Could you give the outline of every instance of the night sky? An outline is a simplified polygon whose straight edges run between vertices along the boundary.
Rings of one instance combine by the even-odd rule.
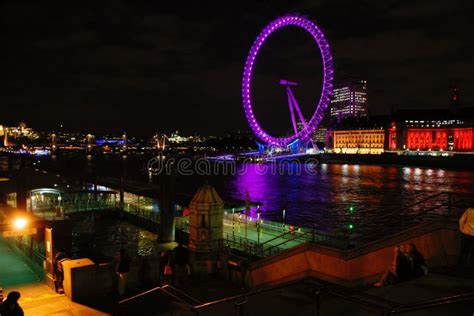
[[[0,5],[0,66],[2,79],[0,124],[11,125],[23,120],[36,129],[51,130],[63,123],[66,130],[100,132],[120,132],[125,130],[131,134],[149,135],[157,131],[166,132],[177,130],[183,133],[220,134],[237,130],[248,130],[241,104],[240,83],[246,55],[254,39],[269,21],[286,13],[299,13],[309,16],[322,28],[332,48],[335,66],[335,81],[360,77],[368,81],[370,114],[387,114],[391,108],[440,108],[448,106],[452,87],[459,87],[462,106],[474,106],[474,4],[471,0],[431,1],[339,1],[335,0],[319,1],[106,1],[3,1]],[[289,27],[274,34],[261,52],[256,67],[254,98],[257,117],[268,130],[277,133],[291,127],[284,89],[277,84],[280,78],[300,82],[294,92],[307,117],[318,98],[321,81],[320,55],[309,35],[298,29]]]

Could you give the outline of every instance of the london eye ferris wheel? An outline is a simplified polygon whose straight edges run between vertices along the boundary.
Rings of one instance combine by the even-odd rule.
[[[288,15],[276,19],[270,22],[261,32],[257,37],[252,46],[247,57],[245,64],[242,81],[242,95],[243,105],[248,123],[256,136],[267,146],[282,147],[290,147],[297,143],[301,144],[306,143],[311,140],[312,136],[322,120],[324,113],[330,102],[330,97],[332,93],[332,82],[334,74],[332,58],[329,45],[323,33],[315,23],[304,17],[296,15]],[[252,93],[252,77],[256,59],[261,48],[269,37],[275,32],[288,26],[296,26],[302,28],[310,34],[318,46],[320,51],[323,68],[323,77],[321,93],[319,99],[315,107],[313,115],[306,121],[291,90],[291,86],[297,85],[296,83],[285,80],[280,80],[280,84],[285,86],[288,98],[291,119],[294,132],[289,136],[278,137],[270,135],[261,127],[254,114],[251,95]],[[298,130],[297,123],[297,117],[301,123],[302,129]]]

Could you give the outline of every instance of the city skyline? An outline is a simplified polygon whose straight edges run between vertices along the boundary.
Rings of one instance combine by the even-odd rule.
[[[75,8],[54,2],[48,5],[20,4],[9,1],[2,5],[4,29],[2,63],[8,81],[0,101],[8,110],[3,112],[2,125],[24,121],[36,128],[44,130],[64,124],[66,129],[104,133],[125,130],[131,134],[148,135],[157,131],[170,132],[178,129],[184,134],[200,133],[217,135],[233,130],[248,131],[240,94],[241,78],[247,52],[262,27],[272,19],[290,12],[300,12],[315,20],[325,33],[334,57],[336,83],[351,77],[359,77],[368,81],[369,109],[370,114],[387,114],[391,108],[449,108],[452,88],[458,88],[462,106],[469,106],[473,104],[471,71],[473,66],[468,44],[463,39],[472,37],[472,12],[467,1],[436,3],[421,0],[415,4],[367,1],[352,4],[348,1],[311,3],[306,0],[295,5],[288,0],[278,4],[242,2],[205,8],[202,4],[190,4],[185,7],[168,7],[121,2],[105,5],[86,2]],[[284,93],[275,81],[284,75],[300,84],[294,93],[306,114],[320,93],[314,87],[320,85],[320,57],[312,42],[302,35],[291,31],[276,35],[259,58],[257,78],[261,83],[258,90],[256,115],[269,130],[278,133],[291,127]]]

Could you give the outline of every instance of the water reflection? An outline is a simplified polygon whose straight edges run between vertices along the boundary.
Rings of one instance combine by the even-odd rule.
[[[474,171],[457,171],[432,168],[363,165],[355,164],[322,164],[316,166],[316,173],[306,173],[303,167],[297,175],[294,165],[286,165],[282,173],[268,165],[250,164],[245,167],[238,166],[236,175],[217,174],[203,177],[196,175],[190,176],[178,175],[176,182],[176,192],[192,196],[205,179],[212,184],[225,201],[245,199],[245,192],[248,191],[252,201],[262,203],[261,219],[282,220],[282,209],[286,210],[285,221],[294,225],[315,224],[322,226],[329,226],[347,219],[347,208],[351,205],[356,206],[356,219],[370,223],[388,212],[400,209],[428,195],[443,191],[465,192],[474,193]],[[119,223],[95,224],[97,237],[90,237],[91,245],[109,242],[114,247],[107,247],[107,256],[111,256],[128,240],[136,243],[130,251],[139,255],[155,252],[153,244],[156,240],[156,235],[149,235],[136,228],[127,227],[126,223]],[[81,172],[99,171],[104,175],[119,176],[123,170],[127,177],[150,182],[146,163],[131,155],[128,159],[116,159],[112,157],[95,158],[90,162],[83,158],[76,165],[81,166]],[[66,160],[65,168],[71,168],[75,165]],[[62,162],[59,157],[57,163]]]
[[[157,248],[157,235],[125,222],[110,218],[98,218],[94,219],[89,216],[84,218],[77,218],[72,229],[71,246],[71,254],[72,258],[88,257],[97,262],[110,262],[113,258],[120,250],[121,248],[125,248],[132,257],[149,256],[158,256],[159,252]]]
[[[443,191],[474,192],[474,172],[450,171],[439,169],[412,167],[379,166],[340,164],[320,164],[316,175],[306,174],[303,169],[301,175],[296,176],[286,174],[278,175],[266,174],[262,175],[249,165],[245,173],[234,177],[229,176],[222,179],[216,177],[210,181],[224,198],[244,199],[247,189],[252,200],[262,202],[263,218],[281,218],[281,210],[285,207],[287,221],[298,225],[310,222],[336,222],[346,215],[345,210],[349,205],[356,204],[360,216],[371,216],[391,210],[399,209],[427,195]]]

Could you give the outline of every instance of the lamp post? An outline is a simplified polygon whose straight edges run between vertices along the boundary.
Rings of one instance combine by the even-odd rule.
[[[235,232],[234,221],[235,223],[234,218],[235,208],[232,208],[232,232],[233,240],[235,240]]]
[[[259,246],[260,242],[260,216],[261,212],[258,208],[260,207],[258,205],[257,207],[257,220],[256,224],[257,228],[257,243]]]
[[[62,213],[62,206],[61,204],[62,198],[60,194],[57,199],[58,203],[59,214],[61,217]]]
[[[285,215],[286,211],[284,208],[282,211],[282,216],[283,230],[285,229]]]
[[[245,239],[246,249],[248,245],[247,227],[248,229],[248,218],[250,206],[249,196],[249,192],[247,190],[246,192],[246,200],[245,207],[246,205],[245,220]]]

